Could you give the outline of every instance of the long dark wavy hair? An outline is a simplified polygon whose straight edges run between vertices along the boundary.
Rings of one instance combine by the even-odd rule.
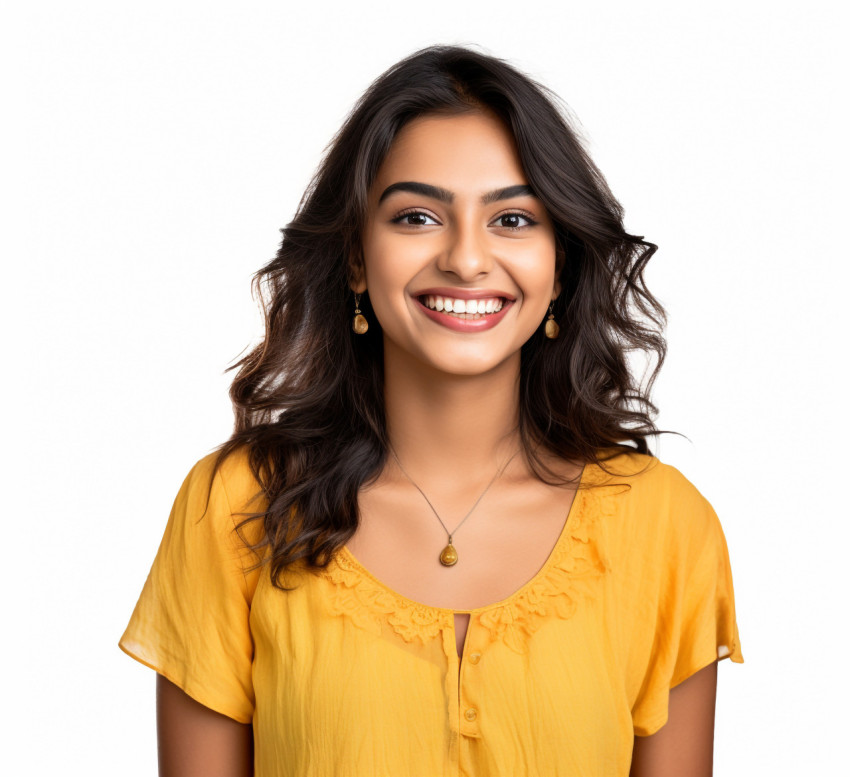
[[[484,109],[501,118],[513,133],[526,177],[554,223],[558,248],[565,256],[560,278],[563,289],[553,308],[561,336],[550,341],[540,327],[521,349],[519,433],[525,458],[538,478],[554,485],[554,476],[537,453],[538,445],[566,460],[599,464],[624,450],[651,454],[646,438],[659,433],[649,393],[665,357],[664,310],[644,285],[643,270],[658,246],[625,231],[622,208],[580,142],[557,96],[501,59],[465,47],[437,45],[413,53],[382,74],[359,99],[332,140],[291,221],[285,228],[277,256],[254,275],[253,284],[265,316],[265,336],[261,343],[228,369],[238,369],[230,391],[235,415],[234,433],[218,450],[215,469],[237,449],[245,449],[267,509],[244,515],[239,532],[251,521],[262,521],[262,539],[250,545],[270,567],[273,583],[283,589],[282,572],[298,560],[313,568],[324,566],[358,527],[358,490],[381,473],[389,452],[383,388],[383,336],[366,294],[360,304],[371,325],[365,336],[352,332],[354,266],[361,253],[361,231],[366,219],[367,193],[399,130],[412,120],[428,114],[455,115]],[[627,363],[630,351],[649,356],[648,375],[638,380]]]

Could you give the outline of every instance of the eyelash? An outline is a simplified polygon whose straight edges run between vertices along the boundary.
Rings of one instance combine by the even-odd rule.
[[[500,227],[510,231],[517,231],[535,226],[538,222],[525,212],[519,211],[511,211],[499,215],[496,220],[511,216],[517,216],[526,220],[529,224],[513,227]],[[436,219],[423,211],[416,209],[409,209],[400,213],[391,220],[392,223],[400,223],[403,219],[412,215],[422,215],[427,218]],[[407,224],[406,226],[414,227],[421,226],[430,226],[426,225]]]

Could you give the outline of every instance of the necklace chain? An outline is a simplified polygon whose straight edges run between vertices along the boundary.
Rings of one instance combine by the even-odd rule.
[[[503,473],[512,460],[519,452],[519,450],[515,452],[501,468],[497,472],[488,484],[466,515],[457,526],[454,530],[450,532],[432,504],[420,487],[416,483],[405,470],[391,445],[390,449],[400,469],[407,478],[416,488],[421,494],[442,525],[448,536],[448,541],[451,546],[454,535],[473,512],[483,497],[494,483]]]

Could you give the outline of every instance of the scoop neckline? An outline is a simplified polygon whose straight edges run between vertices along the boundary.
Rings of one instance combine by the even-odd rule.
[[[561,550],[576,520],[579,499],[585,488],[591,464],[585,463],[575,492],[560,532],[546,560],[538,571],[525,583],[507,597],[492,604],[470,609],[453,609],[426,604],[400,593],[369,571],[354,555],[346,545],[342,545],[339,551],[361,575],[372,582],[386,593],[404,602],[406,606],[446,614],[467,614],[472,615],[506,606],[524,594],[548,575],[549,571],[561,554]]]

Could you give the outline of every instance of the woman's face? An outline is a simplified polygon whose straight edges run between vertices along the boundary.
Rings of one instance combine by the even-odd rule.
[[[511,133],[501,121],[486,113],[473,113],[456,116],[426,116],[408,123],[399,133],[369,192],[368,216],[363,239],[363,271],[353,290],[367,293],[384,335],[386,353],[398,349],[445,373],[471,375],[489,371],[511,358],[519,359],[519,350],[546,318],[550,302],[561,291],[556,275],[556,243],[553,225],[541,201],[530,190]]]

